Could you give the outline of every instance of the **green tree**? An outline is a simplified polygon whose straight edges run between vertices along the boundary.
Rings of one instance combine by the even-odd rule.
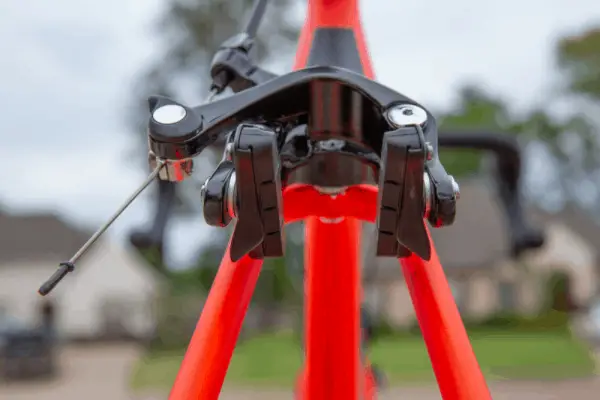
[[[600,161],[600,151],[598,143],[598,135],[600,127],[598,118],[593,124],[585,117],[586,113],[597,115],[600,105],[600,26],[596,25],[579,34],[567,35],[557,43],[555,55],[557,65],[564,78],[564,92],[580,102],[573,102],[579,111],[578,115],[569,122],[569,128],[579,132],[583,131],[587,134],[581,136],[577,146],[580,152],[578,169],[585,174],[597,172]]]
[[[512,125],[511,116],[504,101],[500,98],[491,95],[475,85],[466,85],[459,91],[458,102],[451,110],[441,114],[438,118],[442,131],[462,131],[460,130],[491,132],[510,132]],[[468,175],[478,171],[481,163],[481,153],[475,150],[465,149],[445,149],[440,152],[441,161],[449,173],[457,177]]]
[[[555,94],[554,100],[582,100],[575,103],[570,115],[558,118],[547,108],[541,107],[519,115],[509,109],[504,100],[473,86],[467,86],[461,90],[457,105],[450,110],[440,115],[442,130],[469,129],[484,129],[516,134],[523,143],[535,141],[544,145],[554,158],[561,172],[558,181],[566,192],[571,192],[570,187],[597,173],[600,166],[600,154],[598,142],[598,126],[589,116],[590,107],[593,112],[600,103],[600,35],[600,27],[596,26],[576,35],[569,35],[559,40],[556,46],[555,58],[559,74],[559,81],[563,83],[563,91]],[[442,160],[450,172],[459,176],[475,172],[480,168],[481,153],[473,151],[445,151],[441,152]]]
[[[567,186],[583,174],[597,170],[600,165],[600,161],[596,155],[598,147],[595,128],[587,116],[579,111],[565,117],[556,117],[547,110],[539,108],[523,113],[511,111],[504,100],[470,84],[461,89],[458,104],[448,112],[440,114],[439,119],[442,133],[446,131],[501,132],[512,135],[516,135],[523,144],[534,141],[543,145],[554,158],[561,171],[559,182],[568,190]],[[441,150],[440,159],[450,173],[459,177],[478,172],[481,165],[482,152],[475,150],[453,150]],[[576,146],[566,145],[573,142]]]
[[[303,240],[297,240],[302,228],[302,224],[286,225],[286,248],[284,257],[265,260],[263,266],[252,301],[255,306],[260,310],[260,330],[268,330],[274,328],[277,322],[277,317],[282,310],[288,311],[301,308],[303,296],[303,280],[304,276],[303,255]]]
[[[211,240],[204,244],[199,251],[195,262],[188,269],[181,271],[171,271],[172,282],[175,290],[179,292],[195,292],[208,293],[212,285],[218,270],[228,242],[231,231],[231,226],[224,229],[212,228],[213,232],[211,236]]]
[[[566,79],[566,89],[569,93],[583,96],[596,102],[600,102],[600,26],[596,26],[578,35],[569,35],[563,38],[558,42],[556,54],[556,58],[557,64],[564,75]]]
[[[265,308],[276,308],[282,305],[293,303],[299,299],[302,293],[301,289],[303,276],[302,271],[303,245],[294,240],[290,240],[289,230],[297,231],[300,224],[286,227],[287,235],[285,256],[281,258],[265,259],[252,300],[253,304]],[[219,268],[223,256],[232,230],[231,226],[225,229],[215,229],[210,242],[206,243],[201,250],[195,263],[191,268],[183,271],[174,271],[170,273],[175,289],[180,292],[209,292]]]

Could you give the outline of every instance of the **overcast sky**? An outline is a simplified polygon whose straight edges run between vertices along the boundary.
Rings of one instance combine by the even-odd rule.
[[[158,38],[152,35],[151,22],[161,12],[162,0],[0,0],[0,154],[5,166],[0,171],[0,202],[12,210],[53,210],[78,223],[94,226],[105,220],[143,179],[145,172],[132,157],[135,141],[125,125],[125,111],[132,79],[152,57]],[[364,25],[378,80],[432,108],[448,107],[459,85],[469,81],[480,83],[511,100],[514,107],[527,107],[547,100],[554,90],[552,49],[556,38],[566,33],[579,31],[595,23],[600,24],[600,6],[597,0],[506,0],[502,1],[456,0],[451,2],[428,0],[398,1],[362,0]],[[176,226],[168,241],[177,244],[170,256],[179,263],[187,258],[194,242],[200,242],[209,230],[200,219]],[[111,232],[119,238],[133,226],[146,223],[152,215],[147,196],[130,208]]]

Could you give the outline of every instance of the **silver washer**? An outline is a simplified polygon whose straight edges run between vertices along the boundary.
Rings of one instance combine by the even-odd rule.
[[[453,176],[450,176],[450,179],[452,184],[453,190],[455,197],[457,200],[460,199],[460,187]]]
[[[431,180],[428,173],[424,171],[423,177],[424,181],[423,194],[425,205],[425,210],[424,214],[425,218],[428,218],[431,211],[432,205],[432,190],[431,186],[432,186]]]
[[[236,174],[234,170],[227,184],[226,203],[226,211],[232,219],[237,217],[237,209],[236,205],[237,199]]]
[[[411,126],[418,125],[422,126],[426,123],[428,118],[425,110],[417,106],[413,105],[405,104],[407,105],[399,105],[392,108],[387,112],[387,117],[389,121],[393,124],[398,127]]]
[[[186,110],[182,106],[174,104],[171,104],[160,107],[154,111],[152,116],[155,121],[161,124],[174,124],[179,122],[185,118],[186,114]]]
[[[188,178],[192,175],[194,168],[194,164],[193,159],[189,158],[177,160],[163,160],[165,163],[164,167],[160,171],[158,177],[162,180],[174,182],[179,182]],[[150,150],[149,155],[149,164],[152,169],[156,168],[159,159]]]

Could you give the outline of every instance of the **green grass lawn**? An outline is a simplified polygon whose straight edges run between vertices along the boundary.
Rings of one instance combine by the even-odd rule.
[[[594,369],[594,363],[587,347],[564,333],[509,334],[503,333],[478,333],[470,336],[482,369],[490,379],[555,379],[590,375]],[[281,334],[258,337],[240,344],[236,350],[227,375],[226,385],[291,387],[301,366],[302,354],[297,340],[290,334]],[[392,384],[400,384],[410,382],[428,382],[434,379],[427,353],[421,338],[415,337],[383,338],[372,345],[369,358],[384,371]],[[173,352],[159,352],[148,355],[140,361],[133,376],[134,388],[159,389],[168,389],[174,381],[184,350]]]

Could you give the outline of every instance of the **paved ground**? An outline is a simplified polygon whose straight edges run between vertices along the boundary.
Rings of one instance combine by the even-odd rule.
[[[52,382],[43,382],[32,384],[13,384],[9,385],[0,382],[0,399],[5,400],[127,400],[133,399],[126,391],[131,368],[141,354],[137,347],[129,345],[108,345],[104,346],[67,348],[63,350],[60,361],[62,370],[60,378]]]
[[[512,382],[498,383],[491,385],[493,400],[598,400],[600,391],[600,381],[586,380],[588,381],[568,382],[538,383],[527,382],[519,383]],[[378,400],[401,400],[405,399],[416,400],[438,400],[442,399],[436,388],[424,387],[422,388],[413,388],[393,389],[381,394]],[[254,393],[246,392],[230,393],[221,395],[221,400],[293,400],[293,396],[286,392]],[[160,400],[157,396],[155,400]]]
[[[129,345],[84,347],[65,349],[62,358],[63,373],[60,379],[52,383],[40,383],[24,385],[12,385],[0,384],[0,399],[15,400],[165,400],[168,395],[134,396],[127,392],[127,380],[132,366],[140,354],[138,349]],[[494,400],[598,400],[600,391],[600,378],[594,379],[553,382],[499,382],[491,385]],[[390,390],[380,396],[380,400],[440,400],[436,387],[415,387]],[[289,392],[269,391],[258,392],[249,390],[242,391],[227,391],[220,396],[221,400],[292,400],[292,396]]]

